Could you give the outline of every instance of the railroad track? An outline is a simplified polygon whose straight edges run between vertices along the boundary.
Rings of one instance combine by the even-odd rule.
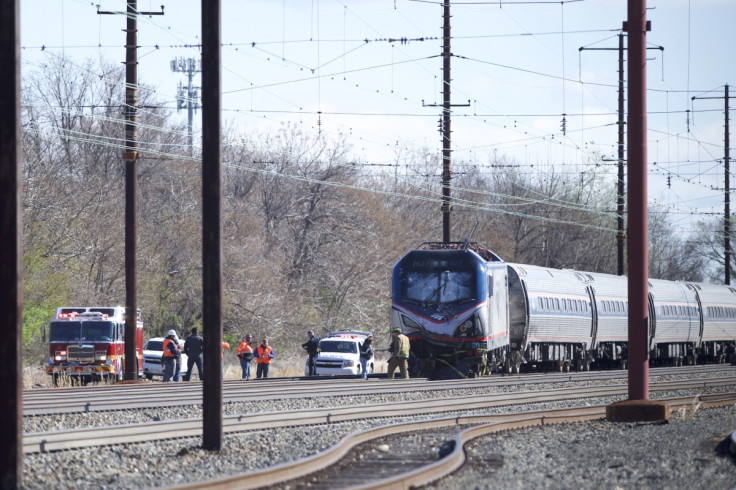
[[[600,397],[614,397],[627,395],[628,386],[622,384],[616,385],[587,386],[583,391],[580,387],[523,392],[499,393],[459,398],[444,398],[395,403],[340,407],[334,407],[282,412],[271,412],[234,415],[223,417],[223,429],[226,434],[271,428],[333,423],[360,420],[369,418],[400,417],[408,415],[437,416],[444,413],[485,409],[512,405],[547,402],[561,400],[579,400]],[[199,437],[202,433],[202,418],[193,418],[184,420],[160,421],[102,427],[76,428],[72,430],[23,434],[24,453],[39,453],[88,447],[171,439],[170,434],[176,434],[178,438]],[[736,376],[705,379],[655,382],[650,385],[651,392],[699,389],[705,387],[736,387]],[[393,392],[402,387],[405,391],[414,389],[422,383],[411,380],[391,382]],[[334,382],[329,387],[330,393],[334,395],[338,388]],[[367,392],[364,380],[362,394],[376,392],[371,388]]]
[[[462,466],[465,460],[464,444],[474,439],[497,432],[535,426],[599,419],[605,417],[606,405],[501,415],[453,417],[413,422],[399,423],[361,431],[350,435],[328,450],[313,456],[265,469],[204,482],[199,482],[173,487],[179,489],[193,489],[308,488],[345,488],[368,489],[411,488],[425,485],[448,475]],[[414,449],[410,454],[402,453],[397,459],[410,463],[387,465],[385,459],[375,457],[375,441],[390,437],[395,439],[405,434],[413,434],[430,431],[430,438],[446,440],[448,434],[455,432],[452,443],[447,445],[448,453],[440,458],[424,445],[413,442],[406,446]],[[730,405],[736,402],[736,392],[719,395],[707,395],[695,399],[691,397],[670,398],[666,400],[671,408],[690,407],[696,404],[702,407],[710,407]]]
[[[301,378],[272,379],[261,381],[224,381],[223,386],[223,402],[228,403],[247,401],[257,391],[267,388],[270,397],[282,399],[312,397],[317,393],[329,392],[333,396],[346,396],[365,395],[367,387],[374,394],[405,392],[408,388],[413,391],[455,390],[485,386],[495,387],[572,382],[620,381],[626,383],[627,371],[616,370],[569,373],[538,373],[521,375],[493,376],[462,380],[432,381],[413,379],[409,381],[395,380],[385,383],[376,378],[368,384],[362,380],[343,380],[340,384],[329,378]],[[159,407],[197,405],[202,398],[202,384],[198,382],[183,383],[145,383],[138,385],[107,385],[84,388],[61,388],[23,391],[23,416],[38,416],[67,413],[81,413],[127,409],[145,409]],[[671,368],[652,368],[649,375],[653,379],[663,376],[685,376],[695,374],[704,375],[715,372],[732,372],[736,377],[736,366],[710,365],[706,366]],[[704,385],[709,387],[708,382],[705,378]]]

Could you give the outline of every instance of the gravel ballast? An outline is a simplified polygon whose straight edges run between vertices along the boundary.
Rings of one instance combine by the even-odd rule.
[[[732,458],[719,455],[716,449],[719,443],[736,429],[736,407],[699,410],[695,413],[675,412],[667,424],[646,424],[594,421],[526,429],[491,436],[469,443],[468,462],[460,471],[430,487],[443,490],[496,488],[513,489],[543,488],[560,489],[576,488],[581,489],[730,489],[736,487],[736,466]]]
[[[669,424],[638,424],[598,421],[515,431],[484,438],[471,453],[469,464],[446,480],[436,483],[437,488],[691,488],[726,489],[736,487],[736,466],[730,458],[717,455],[714,449],[717,443],[736,429],[736,407],[675,411]],[[225,449],[217,453],[200,449],[201,437],[31,455],[24,457],[24,488],[107,488],[114,489],[159,487],[206,480],[263,468],[313,455],[334,445],[347,434],[367,428],[412,419],[408,416],[403,418],[378,419],[305,427],[263,430],[255,433],[225,435]],[[201,405],[122,411],[24,418],[24,430],[30,432],[162,420],[201,417]],[[226,404],[222,409],[226,415],[323,407],[381,403],[439,396],[436,392],[413,392],[390,395],[367,395],[363,397],[327,397],[273,400],[263,406],[240,403]],[[580,400],[568,403],[545,403],[495,408],[462,413],[506,413],[582,405]],[[446,397],[469,396],[472,390],[450,390],[441,393]],[[656,393],[657,397],[694,396],[699,393]],[[589,399],[587,404],[609,404],[622,399]],[[698,392],[711,393],[724,390],[709,389]]]

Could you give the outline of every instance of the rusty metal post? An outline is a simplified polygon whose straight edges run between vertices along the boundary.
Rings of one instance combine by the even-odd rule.
[[[646,17],[646,0],[628,0],[628,20],[624,27],[628,34],[628,142],[627,146],[628,186],[628,293],[629,301],[628,334],[629,341],[628,364],[629,400],[647,400],[649,395],[648,364],[649,309],[648,300],[648,241],[647,192],[647,146],[646,133],[647,127],[646,104],[646,33],[649,27]]]
[[[202,20],[202,143],[203,241],[202,245],[203,281],[204,376],[203,395],[203,448],[209,450],[221,450],[223,445],[222,388],[223,371],[222,362],[222,330],[221,211],[222,174],[221,165],[222,156],[221,141],[221,36],[220,32],[221,18],[220,0],[201,0]]]
[[[0,281],[3,285],[3,293],[0,297],[1,308],[4,313],[5,339],[0,345],[0,358],[2,374],[0,378],[0,413],[0,436],[3,446],[0,458],[0,488],[5,489],[22,488],[23,466],[22,393],[22,320],[23,298],[22,265],[22,181],[21,176],[22,158],[20,108],[20,53],[19,0],[1,0],[0,5],[0,64],[3,68],[3,74],[0,78],[0,207],[2,224],[0,254]]]

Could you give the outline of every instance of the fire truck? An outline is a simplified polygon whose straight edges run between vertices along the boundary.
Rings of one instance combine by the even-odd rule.
[[[49,355],[47,374],[53,376],[54,385],[58,385],[59,376],[69,376],[72,382],[86,383],[90,381],[99,381],[103,379],[121,381],[124,375],[125,327],[125,307],[57,307],[54,317],[49,324]],[[135,340],[139,376],[143,371],[142,362],[143,324],[141,320],[140,308],[137,312],[137,324]]]

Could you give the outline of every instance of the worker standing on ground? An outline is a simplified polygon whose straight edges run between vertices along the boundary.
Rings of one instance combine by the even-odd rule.
[[[392,341],[388,351],[392,354],[388,361],[388,378],[393,380],[395,370],[398,366],[401,378],[408,379],[408,360],[410,348],[410,343],[408,337],[401,333],[401,329],[397,327],[392,330]]]
[[[372,336],[368,336],[364,341],[359,347],[361,368],[361,376],[363,379],[367,379],[368,371],[368,360],[372,358],[374,354],[372,346]]]
[[[307,331],[308,338],[307,342],[303,343],[301,346],[306,350],[308,354],[308,358],[307,362],[308,366],[308,376],[316,376],[316,368],[315,364],[319,351],[318,347],[319,343],[319,338],[314,334],[312,330]]]
[[[192,371],[195,364],[197,366],[200,382],[202,379],[202,362],[203,338],[198,333],[198,328],[194,327],[191,331],[191,335],[186,338],[184,345],[184,353],[188,356],[187,365],[187,373],[183,376],[183,381],[188,381],[191,379]]]
[[[261,344],[256,348],[257,370],[257,378],[267,378],[271,361],[273,359],[275,354],[273,348],[269,346],[268,339],[264,338]]]
[[[251,364],[254,354],[253,348],[251,344],[252,336],[248,333],[242,342],[237,346],[236,353],[240,361],[242,372],[242,380],[249,380],[251,373]]]
[[[162,363],[164,368],[163,379],[164,382],[171,382],[175,372],[176,367],[177,357],[181,357],[181,351],[178,345],[176,332],[173,329],[168,331],[167,336],[163,342],[163,348]]]

